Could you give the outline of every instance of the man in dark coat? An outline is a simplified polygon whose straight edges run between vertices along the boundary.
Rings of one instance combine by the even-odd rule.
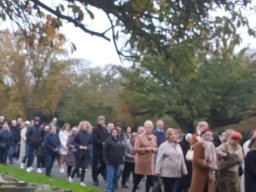
[[[19,151],[20,135],[20,127],[18,125],[16,120],[12,120],[10,127],[10,130],[13,136],[13,142],[9,150],[9,156],[8,154],[9,158],[10,164],[13,164],[13,158],[19,159],[18,158]]]
[[[103,159],[103,144],[107,138],[108,137],[108,133],[105,124],[105,117],[103,116],[99,116],[98,119],[98,123],[95,127],[92,133],[92,138],[93,150],[92,148],[93,155],[92,174],[93,181],[95,186],[97,186],[99,185],[98,176],[101,173],[105,180],[106,178],[106,167],[105,163]]]
[[[44,135],[44,131],[42,127],[40,125],[40,117],[35,117],[34,120],[34,125],[28,128],[26,135],[28,148],[28,155],[27,168],[27,172],[30,172],[34,169],[32,168],[35,152],[38,156],[38,152],[42,147],[43,140]],[[37,167],[37,172],[40,173],[42,172],[40,168],[41,167]],[[38,158],[42,157],[40,156],[36,157]]]

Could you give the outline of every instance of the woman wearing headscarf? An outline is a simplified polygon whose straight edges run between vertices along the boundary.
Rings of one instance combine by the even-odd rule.
[[[135,192],[139,184],[143,177],[144,176],[146,176],[146,183],[145,192],[149,192],[151,187],[153,186],[154,177],[155,173],[155,154],[157,150],[157,141],[156,137],[153,133],[153,125],[152,121],[148,120],[144,122],[145,131],[142,133],[136,138],[134,150],[136,154],[135,159],[135,175],[133,189],[132,191]]]
[[[256,161],[255,163],[256,157],[256,137],[252,137],[248,147],[249,149],[245,158],[245,177],[244,182],[245,188],[245,192],[255,192],[256,186]]]
[[[239,132],[235,131],[232,131],[227,138],[228,140],[217,148],[216,148],[218,156],[222,159],[221,160],[219,164],[219,166],[218,191],[221,192],[240,192],[240,186],[239,171],[239,167],[241,166],[243,159],[243,155],[242,148],[239,144],[242,138],[242,136]]]
[[[193,170],[192,175],[192,180],[191,185],[189,189],[189,192],[202,192],[206,191],[211,192],[215,192],[216,186],[215,188],[216,178],[215,178],[217,167],[217,157],[215,148],[212,142],[213,140],[213,134],[209,128],[205,128],[207,129],[201,131],[201,137],[200,141],[197,142],[194,147],[194,155],[192,163]]]
[[[160,176],[163,182],[164,186],[164,191],[167,192],[173,191],[175,183],[177,182],[178,178],[181,178],[182,176],[187,174],[187,170],[182,150],[177,140],[176,130],[172,128],[169,128],[166,133],[167,141],[166,141],[160,145],[157,156],[156,165],[156,175]]]

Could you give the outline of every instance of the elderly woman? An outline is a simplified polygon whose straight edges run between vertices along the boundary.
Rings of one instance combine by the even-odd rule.
[[[215,192],[215,179],[216,181],[215,175],[216,175],[215,171],[217,168],[217,157],[216,153],[215,148],[212,142],[213,140],[213,135],[210,129],[206,129],[201,131],[201,140],[196,143],[194,147],[194,155],[192,163],[193,168],[191,185],[189,189],[189,192],[202,192],[206,191],[211,192]]]
[[[244,182],[245,188],[245,192],[254,192],[256,188],[256,165],[255,161],[256,157],[256,137],[252,137],[254,138],[251,138],[248,148],[249,148],[249,150],[245,158],[245,178]]]
[[[197,124],[196,128],[196,132],[193,136],[191,140],[191,144],[194,145],[199,141],[201,140],[200,138],[201,132],[209,127],[209,124],[205,121],[199,121]]]
[[[176,130],[172,128],[169,128],[166,133],[167,141],[166,141],[160,145],[157,156],[156,167],[156,175],[160,176],[163,182],[164,186],[164,191],[167,192],[173,191],[173,189],[174,185],[178,178],[181,178],[182,176],[187,174],[187,170],[182,150],[180,146],[177,141],[177,139]]]
[[[243,155],[242,148],[239,144],[242,138],[241,134],[240,133],[236,131],[232,131],[229,135],[228,141],[222,144],[217,148],[216,147],[217,153],[221,158],[222,158],[219,164],[219,174],[218,191],[221,192],[240,192],[239,170],[239,166],[240,166],[243,160]]]
[[[148,120],[144,123],[145,130],[144,132],[137,136],[135,143],[134,150],[136,152],[135,161],[135,175],[133,189],[132,191],[135,192],[143,176],[146,176],[146,186],[145,191],[148,192],[153,184],[153,181],[155,173],[155,154],[157,150],[157,141],[156,136],[152,134],[153,129],[153,125],[152,121]]]
[[[59,158],[60,164],[60,173],[64,173],[65,171],[64,165],[66,160],[66,158],[68,151],[67,143],[70,132],[70,124],[66,123],[65,123],[59,133],[60,145],[61,143],[60,148],[60,160]]]

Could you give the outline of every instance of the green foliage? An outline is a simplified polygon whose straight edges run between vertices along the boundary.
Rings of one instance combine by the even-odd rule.
[[[192,47],[185,46],[170,51],[170,56],[152,55],[144,57],[141,65],[136,65],[131,69],[119,69],[126,80],[124,85],[124,89],[121,95],[122,101],[127,104],[130,114],[134,117],[142,115],[149,115],[153,117],[161,117],[164,115],[170,115],[184,128],[192,128],[193,124],[195,120],[204,119],[209,120],[212,126],[222,126],[231,123],[235,123],[242,119],[251,110],[255,107],[256,91],[255,85],[256,75],[256,69],[253,60],[243,54],[233,56],[229,52],[229,56],[223,57],[219,54],[208,54],[206,57],[196,53]]]
[[[93,123],[96,122],[97,116],[101,115],[105,115],[108,121],[115,121],[117,117],[116,111],[119,92],[120,79],[116,75],[114,70],[110,68],[107,68],[104,70],[97,68],[88,69],[86,68],[78,74],[73,73],[71,76],[73,77],[72,82],[69,87],[64,90],[63,95],[59,103],[58,112],[61,119],[66,122],[69,122],[74,125],[83,120],[88,120]]]

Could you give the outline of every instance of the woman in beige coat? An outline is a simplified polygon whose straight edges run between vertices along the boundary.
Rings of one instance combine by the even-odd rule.
[[[160,145],[157,156],[156,167],[156,175],[160,176],[163,182],[164,188],[164,192],[168,192],[173,191],[174,184],[176,183],[177,179],[182,177],[182,175],[187,175],[187,170],[185,162],[183,153],[181,148],[177,141],[177,137],[175,129],[171,128],[169,128],[166,133],[167,139],[167,141],[166,141]]]
[[[215,178],[217,167],[217,156],[215,148],[212,142],[213,138],[213,134],[212,133],[209,129],[206,129],[201,132],[201,140],[196,143],[194,147],[194,155],[192,164],[193,168],[192,173],[192,180],[191,185],[189,189],[189,192],[202,192],[206,191],[211,192],[215,192],[216,186],[216,178]]]
[[[145,129],[144,133],[143,133],[137,137],[135,142],[134,151],[136,152],[135,161],[135,174],[133,190],[131,191],[135,192],[140,182],[144,175],[147,176],[146,183],[146,192],[149,192],[150,189],[153,184],[153,180],[155,173],[155,154],[157,150],[157,143],[156,136],[152,134],[153,129],[153,125],[152,121],[147,120],[144,124]]]

